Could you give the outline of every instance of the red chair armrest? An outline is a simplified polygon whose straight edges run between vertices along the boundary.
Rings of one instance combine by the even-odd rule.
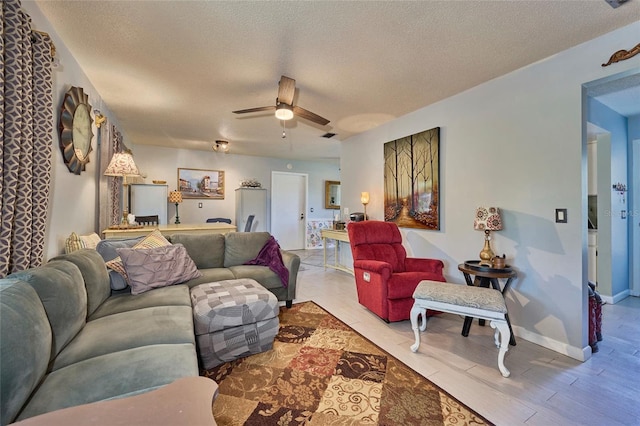
[[[444,267],[443,261],[437,259],[413,258],[407,257],[405,260],[405,269],[408,271],[413,271],[430,272],[441,275]]]
[[[379,274],[387,279],[391,276],[392,270],[391,265],[387,262],[372,260],[355,260],[354,263],[354,268],[357,268],[372,272],[373,273]]]

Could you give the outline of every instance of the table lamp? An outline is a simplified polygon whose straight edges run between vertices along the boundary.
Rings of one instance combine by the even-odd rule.
[[[495,255],[490,246],[490,231],[498,231],[502,229],[502,222],[499,208],[495,207],[478,207],[475,212],[474,229],[484,231],[485,235],[485,241],[484,246],[479,255],[480,257],[480,265],[492,267],[492,260],[495,256]]]
[[[364,208],[364,216],[363,220],[367,221],[366,207],[369,202],[369,193],[367,192],[362,192],[361,195],[361,203],[363,204]]]
[[[121,222],[121,226],[125,227],[129,226],[128,215],[128,208],[127,204],[128,196],[128,188],[127,177],[130,176],[135,177],[140,176],[139,170],[135,163],[131,151],[127,151],[125,152],[115,152],[112,158],[104,173],[105,176],[122,177],[123,179],[123,190],[124,194],[123,207],[123,217]]]
[[[174,203],[176,207],[176,215],[175,224],[180,224],[180,222],[178,212],[178,205],[183,202],[182,193],[179,191],[171,191],[169,195],[169,201],[170,203]]]

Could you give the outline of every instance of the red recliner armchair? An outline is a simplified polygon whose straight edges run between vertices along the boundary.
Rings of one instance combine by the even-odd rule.
[[[410,258],[406,256],[406,251],[402,244],[402,236],[396,224],[392,222],[374,221],[350,222],[347,228],[354,262],[354,272],[359,303],[366,307],[387,322],[399,321],[409,319],[413,301],[412,294],[421,280],[445,281],[442,271],[444,266],[442,260],[417,258]]]

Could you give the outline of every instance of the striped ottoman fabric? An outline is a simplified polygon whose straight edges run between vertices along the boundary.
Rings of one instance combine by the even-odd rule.
[[[201,284],[190,289],[196,338],[200,360],[203,368],[209,369],[223,363],[245,356],[262,352],[272,348],[274,339],[279,329],[279,309],[277,297],[254,280],[245,278]]]

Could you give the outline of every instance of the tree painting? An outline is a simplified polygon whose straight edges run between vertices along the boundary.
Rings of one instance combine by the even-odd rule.
[[[418,228],[440,230],[439,212],[439,127],[388,142],[384,144],[384,207],[385,221],[394,222],[400,227]]]

